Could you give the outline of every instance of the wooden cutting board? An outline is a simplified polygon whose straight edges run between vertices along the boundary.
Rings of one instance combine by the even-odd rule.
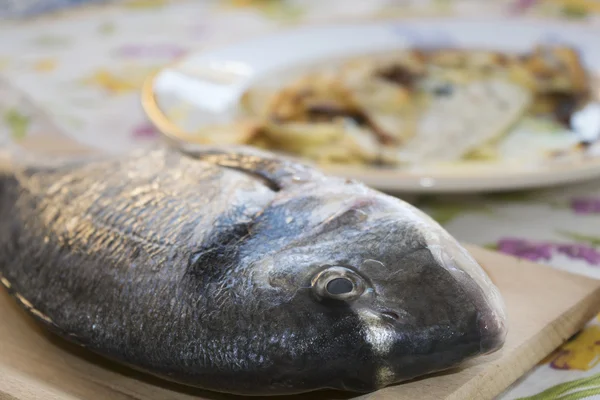
[[[600,311],[600,282],[478,248],[467,246],[473,255],[479,260],[499,287],[506,301],[509,317],[509,332],[506,345],[501,352],[468,363],[459,369],[388,388],[363,396],[334,392],[285,397],[290,400],[322,398],[403,399],[435,400],[444,399],[491,399],[495,397],[577,331]],[[3,292],[0,297],[0,399],[79,399],[94,400],[101,399],[120,400],[143,399],[157,400],[228,399],[237,397],[209,393],[164,382],[113,364],[84,350],[65,343],[42,330]]]

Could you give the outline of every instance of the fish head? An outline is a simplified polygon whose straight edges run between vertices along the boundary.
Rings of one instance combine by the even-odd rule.
[[[355,191],[330,197],[322,212],[315,203],[311,207],[312,223],[304,224],[302,238],[283,249],[270,276],[271,284],[287,292],[290,297],[284,303],[290,306],[289,313],[303,319],[300,325],[315,337],[320,358],[315,356],[314,370],[323,371],[322,365],[329,365],[328,376],[338,378],[328,385],[334,388],[357,391],[369,391],[420,376],[454,367],[471,358],[495,352],[503,346],[507,332],[505,306],[498,290],[476,260],[441,226],[420,210],[398,199],[366,190],[357,196]]]

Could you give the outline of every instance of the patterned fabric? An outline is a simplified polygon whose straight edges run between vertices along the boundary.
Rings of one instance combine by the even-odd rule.
[[[135,0],[0,0],[0,96],[0,145],[10,137],[18,140],[58,130],[85,143],[111,151],[144,145],[157,139],[158,133],[144,115],[139,103],[139,90],[146,75],[187,53],[299,23],[351,18],[403,18],[446,15],[477,16],[522,15],[600,26],[600,0],[506,0],[496,1],[466,0],[220,0],[203,1]],[[555,189],[493,195],[427,196],[407,199],[427,211],[459,239],[593,278],[600,278],[600,181]],[[594,319],[579,333],[503,394],[500,399],[600,399],[600,320]]]

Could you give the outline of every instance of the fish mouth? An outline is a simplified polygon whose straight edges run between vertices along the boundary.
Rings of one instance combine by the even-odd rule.
[[[480,336],[480,355],[488,355],[499,351],[505,344],[507,333],[506,325],[504,321],[496,317],[495,313],[485,312],[479,316],[478,321]]]
[[[482,309],[477,311],[476,315],[472,315],[469,323],[461,326],[447,325],[412,326],[401,318],[402,313],[390,308],[373,313],[363,312],[363,323],[368,321],[365,316],[369,315],[373,318],[369,327],[365,329],[366,341],[371,344],[373,359],[370,372],[360,379],[345,379],[341,387],[345,390],[364,392],[374,391],[392,385],[401,384],[407,381],[458,368],[470,359],[496,352],[504,346],[506,331],[503,321],[497,318],[493,310]],[[379,325],[373,322],[379,318]]]
[[[478,262],[457,242],[452,245],[441,247],[435,246],[429,249],[441,267],[448,271],[464,289],[477,309],[477,323],[480,340],[480,354],[485,355],[493,353],[503,347],[507,333],[507,319],[504,301],[498,289],[484,271]]]
[[[459,368],[466,362],[477,357],[494,353],[503,347],[504,341],[504,328],[500,325],[494,325],[491,321],[481,322],[487,320],[483,316],[473,329],[467,332],[463,332],[457,337],[451,340],[438,339],[424,342],[422,347],[417,351],[411,354],[403,340],[398,340],[397,348],[390,353],[386,359],[381,359],[373,368],[371,386],[364,382],[360,385],[353,381],[354,389],[360,391],[368,387],[375,391],[392,385],[401,384],[414,379],[425,378],[434,374],[447,372]],[[449,337],[453,333],[446,332]]]

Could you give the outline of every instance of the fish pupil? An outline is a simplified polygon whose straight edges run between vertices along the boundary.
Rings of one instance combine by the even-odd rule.
[[[346,294],[352,292],[353,288],[353,283],[349,279],[343,278],[335,278],[328,282],[327,286],[327,290],[330,294],[335,295]]]

